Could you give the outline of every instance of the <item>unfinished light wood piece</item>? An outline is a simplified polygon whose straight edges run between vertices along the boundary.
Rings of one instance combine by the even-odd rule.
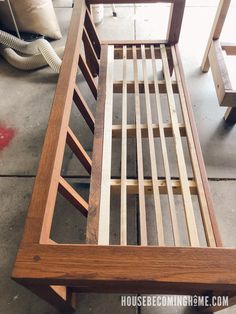
[[[207,295],[229,295],[233,301],[236,294],[236,251],[232,248],[222,248],[198,137],[177,44],[185,1],[181,0],[157,1],[171,4],[168,38],[154,41],[100,41],[98,37],[85,2],[80,0],[75,5],[61,69],[53,103],[37,176],[27,217],[24,234],[17,256],[13,274],[15,280],[62,311],[74,311],[76,294],[82,292]],[[73,205],[86,223],[86,239],[83,244],[58,243],[53,236],[52,227],[58,192]],[[88,174],[89,188],[87,199],[62,174],[62,164],[67,145]],[[82,144],[82,137],[70,125],[73,101],[80,112],[93,138],[93,151],[91,157]],[[96,115],[77,84],[78,68],[82,73],[96,102]],[[93,77],[94,66],[99,68],[98,85]],[[117,80],[117,65],[122,65],[121,81]],[[117,3],[130,3],[133,1],[113,0]],[[109,2],[94,0],[86,4]],[[115,167],[116,175],[112,175]]]
[[[236,55],[236,44],[230,43],[226,44],[224,43],[220,43],[220,37],[224,24],[229,8],[230,8],[231,0],[220,0],[217,11],[211,31],[203,59],[201,68],[203,72],[208,72],[209,68],[211,68],[217,95],[218,99],[220,105],[228,107],[225,114],[224,118],[226,122],[232,123],[236,123],[236,90],[232,88],[232,87],[225,60],[226,55]]]

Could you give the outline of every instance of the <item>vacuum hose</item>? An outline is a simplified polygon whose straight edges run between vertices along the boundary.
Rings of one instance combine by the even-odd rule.
[[[61,65],[64,48],[59,48],[55,51],[48,41],[44,39],[39,39],[29,43],[19,39],[16,37],[4,31],[0,30],[0,53],[10,64],[19,69],[24,70],[32,70],[37,69],[44,66],[48,64],[55,72],[59,73]],[[15,50],[23,54],[29,56],[22,56],[16,53]]]

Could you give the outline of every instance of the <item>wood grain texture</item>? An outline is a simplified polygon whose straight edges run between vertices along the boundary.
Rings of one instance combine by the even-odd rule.
[[[126,179],[127,193],[130,194],[138,194],[138,180],[134,179]],[[173,191],[173,194],[182,194],[180,181],[176,179],[171,179],[168,183]],[[165,179],[158,179],[156,183],[159,190],[160,194],[166,194],[168,193],[169,185],[167,189],[167,180]],[[144,179],[143,183],[144,185],[145,193],[148,194],[153,194],[153,189],[152,180],[148,179]],[[121,181],[120,179],[111,179],[111,186],[112,190],[119,192],[120,191]],[[191,194],[197,195],[197,193],[198,193],[196,184],[193,180],[189,180],[189,186]]]
[[[59,309],[67,311],[73,311],[75,292],[90,292],[170,294],[194,294],[201,295],[214,292],[218,295],[226,293],[233,297],[236,295],[236,249],[218,247],[222,245],[217,225],[196,127],[177,45],[139,41],[119,42],[108,46],[104,41],[101,46],[84,1],[76,1],[60,75],[50,117],[41,159],[26,223],[24,235],[16,260],[12,276],[18,282]],[[86,245],[59,244],[50,238],[52,221],[56,198],[58,191],[87,217]],[[66,141],[91,175],[89,202],[85,201],[77,192],[60,174]],[[73,99],[94,135],[93,152],[92,161],[68,125]],[[127,219],[128,213],[127,194],[139,195],[139,215],[141,235],[139,245],[133,246],[127,245]],[[121,245],[110,245],[110,191],[121,193]],[[183,196],[189,231],[191,247],[180,247],[174,200],[174,194]],[[161,194],[168,194],[172,227],[175,247],[162,247],[165,243],[163,235],[159,200]],[[152,246],[148,245],[147,205],[144,198],[150,194],[154,195],[159,227],[158,245]],[[169,39],[172,43],[178,40],[183,11],[184,0],[165,0],[156,2],[173,3],[169,30]],[[85,25],[88,33],[84,32],[93,55],[100,59],[98,88],[87,64],[81,55],[82,34]],[[78,64],[97,102],[95,120],[93,115],[75,83],[78,69]],[[197,195],[201,204],[201,211],[208,247],[198,248],[199,244],[191,198],[192,195]],[[121,176],[117,179],[111,179],[111,138],[122,138],[121,163]],[[131,179],[127,174],[127,138],[136,138],[137,176]],[[177,156],[180,178],[173,177],[170,170],[168,151],[165,142],[167,137],[173,137]],[[113,95],[117,91],[122,93],[122,119],[119,125],[112,125]],[[194,174],[194,179],[188,178],[182,144],[182,136],[187,137]],[[123,63],[123,81],[114,83],[113,76],[113,65],[117,50],[120,58],[121,48]],[[165,177],[158,177],[156,154],[154,143],[158,136],[160,140],[164,165]],[[148,139],[152,178],[144,177],[144,165],[143,160],[145,152],[142,146],[143,137]],[[167,93],[169,104],[171,123],[164,123],[160,97],[162,91]],[[134,93],[135,105],[135,123],[128,125],[128,93]],[[174,92],[179,93],[184,123],[178,121],[174,96]],[[162,57],[165,81],[159,81],[157,77],[156,59]],[[134,81],[128,81],[127,59],[133,57]],[[147,115],[147,123],[142,123],[140,93],[144,93],[144,104]],[[143,81],[139,80],[138,58],[142,58]],[[153,81],[148,77],[147,58],[152,63]],[[171,80],[171,59],[174,65],[176,81]],[[153,123],[153,109],[155,105],[158,116],[157,123]],[[151,93],[155,93],[154,97],[155,101],[151,103]],[[87,4],[100,2],[93,0]],[[114,3],[119,3],[126,0],[119,0]]]
[[[34,243],[49,239],[50,230],[56,198],[58,184],[64,152],[67,133],[67,128],[69,120],[74,91],[75,81],[77,73],[77,67],[81,45],[81,40],[85,14],[85,1],[80,1],[76,3],[71,22],[65,51],[56,89],[51,111],[43,148],[33,192],[26,222],[22,245],[29,242]]]
[[[114,56],[114,46],[108,46],[107,59],[107,65],[106,82],[105,80],[106,88],[105,100],[104,119],[104,127],[102,161],[101,184],[101,195],[99,213],[98,238],[98,244],[105,245],[109,245],[110,233],[110,183],[111,175],[112,141],[112,131],[113,109],[113,93],[112,86],[113,88]]]
[[[172,188],[170,169],[168,156],[165,136],[166,136],[164,123],[163,122],[163,117],[161,103],[159,88],[157,77],[157,69],[155,59],[154,48],[155,47],[151,46],[152,64],[152,68],[154,80],[155,88],[155,98],[157,110],[158,118],[159,129],[159,133],[161,145],[161,150],[163,159],[163,163],[165,174],[166,184],[167,188],[168,200],[170,211],[171,216],[172,228],[174,240],[175,245],[178,246],[180,242],[179,241],[179,231],[176,213],[175,203],[173,193],[173,186]],[[172,129],[172,124],[171,126],[171,131]],[[172,137],[173,135],[173,130],[172,132]]]
[[[99,292],[111,290],[109,292],[123,292],[127,291],[131,292],[154,293],[160,289],[165,293],[168,289],[177,291],[179,295],[185,289],[197,293],[198,289],[206,291],[209,290],[219,291],[224,289],[227,291],[236,291],[236,250],[228,248],[189,248],[116,246],[58,245],[36,245],[24,247],[20,249],[17,256],[17,263],[13,273],[13,278],[21,282],[35,282],[47,284],[49,282],[56,285],[61,285],[76,286],[82,291],[93,291],[99,288]]]
[[[147,118],[148,137],[149,149],[151,171],[153,190],[153,195],[155,212],[156,220],[156,228],[158,244],[160,246],[164,246],[164,235],[163,222],[161,205],[159,189],[157,183],[158,174],[157,169],[157,161],[155,147],[153,131],[152,124],[152,114],[150,97],[149,90],[149,86],[146,61],[145,48],[143,44],[141,47],[142,63],[144,83],[145,97],[145,102]]]
[[[125,45],[123,48],[123,73],[122,96],[122,118],[121,133],[122,131],[121,138],[121,193],[120,217],[120,245],[127,245],[127,187],[126,183],[127,175],[127,48]],[[112,127],[112,136],[114,135]]]
[[[98,238],[99,211],[100,202],[101,186],[102,159],[103,149],[104,122],[106,92],[107,58],[107,46],[101,45],[101,51],[100,72],[98,84],[98,94],[96,114],[95,121],[95,125],[94,138],[92,160],[93,167],[92,168],[90,189],[89,200],[89,206],[87,224],[87,230],[86,239],[87,243],[93,244],[97,244]]]
[[[167,94],[168,99],[170,116],[172,124],[177,162],[178,166],[178,170],[181,182],[183,199],[185,213],[189,239],[191,246],[199,247],[199,241],[198,234],[195,217],[193,205],[189,188],[188,183],[188,178],[185,160],[179,129],[177,126],[178,124],[178,119],[174,97],[171,83],[170,82],[170,75],[167,58],[166,50],[164,44],[161,48],[163,66],[163,70],[166,81],[167,89],[168,93]]]
[[[136,138],[137,160],[137,164],[139,191],[138,195],[139,199],[139,209],[140,231],[140,241],[142,246],[147,245],[147,227],[146,216],[145,193],[143,180],[144,180],[143,156],[142,140],[141,125],[141,108],[139,91],[138,78],[138,64],[137,57],[136,46],[133,46],[133,65],[134,71],[135,93],[135,116],[136,134]]]

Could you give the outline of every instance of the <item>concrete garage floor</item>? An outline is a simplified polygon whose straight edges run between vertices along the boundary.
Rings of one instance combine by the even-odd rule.
[[[29,203],[41,151],[56,82],[58,77],[48,68],[33,72],[25,73],[14,69],[0,58],[0,125],[8,129],[12,135],[12,139],[4,150],[0,151],[0,254],[1,258],[0,287],[0,314],[49,314],[58,313],[52,307],[12,281],[10,276],[18,246],[21,238],[26,214]],[[217,218],[223,241],[225,246],[236,246],[236,169],[235,165],[236,157],[236,128],[225,125],[222,118],[225,109],[219,107],[214,88],[211,73],[201,74],[199,67],[215,13],[218,1],[212,0],[187,0],[187,4],[184,19],[180,42],[180,48],[186,76],[192,101],[194,112],[216,211]],[[161,19],[157,19],[153,6],[136,7],[131,6],[117,6],[118,19],[111,18],[111,8],[106,8],[104,21],[97,29],[103,38],[136,39],[148,38],[156,38]],[[80,294],[77,313],[128,314],[136,313],[136,309],[120,308],[120,296],[116,295]],[[70,240],[72,241],[83,240],[85,224],[77,214],[67,219],[63,201],[59,199],[58,204],[61,211],[55,213],[56,224],[60,224],[60,234],[55,229],[53,235],[58,241],[63,241],[60,236],[73,230]],[[71,0],[58,0],[54,3],[64,39],[52,45],[60,45],[64,43],[71,13]],[[193,309],[179,308],[143,308],[142,314],[162,313],[175,313],[182,314],[194,313]],[[79,167],[67,151],[62,173],[69,176],[81,174]],[[229,18],[236,14],[235,0],[226,23],[223,36],[226,41],[233,41],[233,36],[230,31],[234,18]],[[80,139],[85,143],[88,150],[92,148],[92,140],[87,141],[85,133],[80,134]],[[82,122],[76,116],[71,123],[82,126]],[[220,313],[236,313],[236,306]],[[86,187],[82,186],[83,192],[87,194]],[[86,96],[91,100],[91,94]]]

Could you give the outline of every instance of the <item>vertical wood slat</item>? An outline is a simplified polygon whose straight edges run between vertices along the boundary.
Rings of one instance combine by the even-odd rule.
[[[92,132],[94,133],[94,127],[95,121],[94,116],[86,102],[79,90],[77,86],[75,84],[73,99],[77,107],[81,113],[87,124]]]
[[[94,79],[82,55],[80,55],[79,58],[79,67],[90,89],[95,99],[97,99],[97,89],[96,85],[94,81]]]
[[[209,212],[204,189],[202,182],[199,166],[196,153],[196,150],[194,146],[194,142],[189,119],[188,114],[184,92],[178,64],[174,47],[172,47],[171,50],[173,58],[175,74],[178,85],[181,104],[182,112],[186,129],[188,144],[191,159],[195,178],[197,186],[201,213],[203,221],[207,243],[211,248],[216,246],[213,229],[211,223]]]
[[[199,246],[199,242],[197,229],[192,201],[188,180],[187,172],[182,144],[181,138],[178,125],[178,119],[176,109],[174,96],[172,87],[167,58],[166,49],[164,45],[161,45],[161,52],[163,65],[163,69],[166,82],[167,93],[169,109],[172,124],[175,147],[178,166],[182,192],[184,206],[186,219],[189,238],[191,246],[197,247]]]
[[[93,146],[92,161],[93,164],[91,176],[91,180],[89,198],[89,208],[88,212],[87,225],[86,242],[89,244],[98,244],[98,237],[99,215],[101,195],[101,184],[102,162],[103,143],[104,137],[104,122],[105,107],[107,88],[106,84],[107,68],[107,59],[108,45],[101,45],[101,53],[100,72],[98,82],[98,86],[101,86],[98,91],[98,96],[96,108],[96,112],[95,125]]]
[[[84,167],[87,171],[90,175],[91,174],[91,170],[92,164],[91,158],[90,158],[85,150],[75,135],[72,130],[68,127],[67,136],[67,137],[66,141],[68,145]]]
[[[157,70],[155,58],[155,49],[153,45],[152,44],[151,48],[152,68],[154,81],[155,95],[156,104],[158,117],[159,131],[160,135],[161,149],[165,174],[165,178],[166,182],[168,198],[169,205],[171,217],[174,242],[175,245],[178,246],[180,245],[180,240],[178,224],[177,220],[175,204],[173,190],[171,180],[170,170],[167,149],[165,136],[164,129],[162,112],[161,103],[158,83]]]
[[[175,50],[177,61],[179,66],[179,70],[185,97],[188,114],[189,119],[194,141],[194,144],[197,156],[200,171],[204,190],[208,206],[208,209],[211,221],[215,239],[217,248],[222,246],[222,242],[214,210],[213,202],[211,194],[207,177],[207,175],[203,158],[201,150],[201,148],[198,136],[196,124],[194,119],[193,112],[191,105],[190,95],[189,95],[185,79],[182,62],[180,56],[179,50],[177,45],[175,46]]]
[[[164,246],[164,236],[163,223],[161,207],[159,188],[157,183],[158,175],[156,161],[156,157],[154,139],[152,124],[152,116],[150,98],[149,89],[149,85],[147,73],[147,69],[145,51],[145,47],[143,44],[141,47],[141,52],[143,72],[145,95],[146,111],[147,117],[148,135],[149,149],[151,165],[151,171],[153,190],[154,204],[156,219],[157,237],[159,246]]]
[[[99,215],[98,238],[98,244],[103,245],[109,245],[110,231],[110,189],[111,171],[112,137],[112,125],[113,103],[113,84],[114,50],[114,46],[110,45],[112,46],[108,46],[107,68],[106,85],[105,114],[104,115],[104,132],[103,147],[102,166],[101,193],[100,210]]]
[[[93,22],[92,19],[90,12],[87,9],[85,19],[85,26],[88,34],[89,34],[91,42],[96,53],[98,59],[100,59],[101,47],[101,45],[99,37],[96,30],[96,27]]]
[[[73,205],[78,209],[79,209],[82,214],[86,217],[87,217],[88,213],[88,204],[71,186],[66,180],[61,177],[60,178],[58,188],[58,190],[60,193],[62,195]]]
[[[96,77],[99,73],[99,62],[95,51],[93,46],[91,42],[88,34],[85,28],[84,29],[82,38],[84,43],[84,47],[86,59],[87,64],[93,76]]]
[[[127,187],[126,183],[127,175],[127,48],[125,45],[123,48],[123,72],[122,95],[122,124],[121,147],[121,203],[120,208],[121,214],[120,212],[121,217],[120,222],[120,245],[127,245]]]
[[[139,91],[138,70],[138,66],[136,46],[131,47],[133,51],[134,73],[135,95],[135,104],[136,130],[137,152],[138,179],[139,201],[139,205],[140,223],[141,245],[146,246],[147,244],[147,228],[146,217],[145,194],[144,186],[143,161],[142,143],[141,124],[141,117],[140,98]]]

